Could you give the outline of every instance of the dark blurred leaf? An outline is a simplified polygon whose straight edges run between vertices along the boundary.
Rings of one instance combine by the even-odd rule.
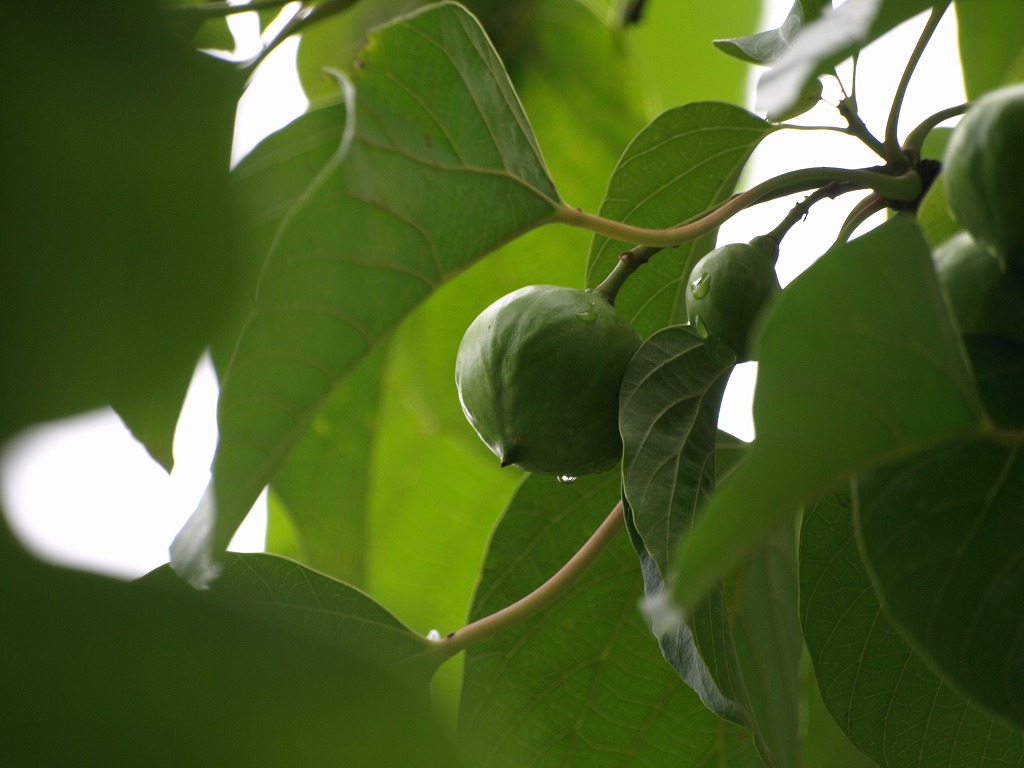
[[[212,588],[200,593],[201,599],[258,619],[267,625],[349,652],[356,652],[381,666],[400,671],[411,681],[422,686],[423,694],[434,668],[422,655],[430,645],[424,637],[416,634],[382,606],[362,591],[284,558],[264,553],[226,553],[224,572]],[[168,566],[163,566],[139,580],[142,585],[185,592],[192,590],[180,580]]]
[[[366,655],[364,646],[331,643],[227,607],[201,593],[131,584],[40,565],[23,556],[5,557],[0,589],[6,628],[0,636],[0,673],[5,697],[2,759],[11,766],[132,766],[160,764],[199,766],[301,765],[306,766],[449,766],[462,764],[439,722],[431,715],[422,684],[415,686]],[[312,590],[316,580],[304,588],[311,599],[325,596]],[[286,593],[277,596],[287,602],[294,596]]]
[[[187,41],[171,35],[156,4],[99,0],[86,6],[9,6],[5,22],[14,31],[0,55],[4,75],[0,92],[6,111],[0,126],[0,146],[4,147],[6,197],[0,214],[6,252],[0,271],[0,322],[5,370],[18,373],[2,377],[0,435],[35,421],[54,418],[116,400],[140,403],[166,380],[189,374],[221,319],[234,291],[236,256],[233,218],[227,191],[227,168],[240,75],[230,76],[227,67],[192,50]]]
[[[858,552],[848,494],[828,495],[804,512],[800,547],[801,620],[822,697],[832,715],[853,743],[885,768],[941,768],[957,766],[980,768],[1024,765],[1024,740],[1019,732],[975,706],[935,673],[891,624],[881,607]]]
[[[172,372],[164,379],[157,382],[151,390],[137,395],[128,394],[113,399],[112,406],[136,439],[143,445],[154,460],[170,473],[174,465],[173,442],[177,424],[194,372],[185,366],[178,371]]]

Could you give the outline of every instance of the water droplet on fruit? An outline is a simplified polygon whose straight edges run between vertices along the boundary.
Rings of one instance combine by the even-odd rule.
[[[575,482],[577,478],[573,476],[567,475],[558,475],[557,478],[558,482],[564,484],[570,484]]]
[[[426,638],[427,640],[433,642],[440,642],[442,638],[440,632],[436,629],[432,629],[427,633]]]
[[[692,324],[695,331],[702,339],[707,339],[709,336],[709,332],[707,327],[700,315],[695,315],[693,318]]]
[[[585,322],[593,322],[597,317],[597,310],[591,305],[589,305],[577,312],[576,317]]]
[[[710,276],[708,273],[704,272],[695,280],[690,285],[690,289],[692,294],[695,299],[703,299],[708,293],[710,281]]]

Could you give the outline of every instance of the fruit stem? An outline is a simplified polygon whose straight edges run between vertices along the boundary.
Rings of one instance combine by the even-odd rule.
[[[922,146],[928,134],[937,126],[944,121],[962,114],[970,107],[970,102],[944,109],[932,115],[924,120],[909,133],[903,144],[903,151],[909,156],[920,158]]]
[[[911,54],[896,91],[890,110],[886,126],[884,143],[885,157],[890,164],[905,167],[907,163],[907,158],[898,140],[898,122],[904,98],[911,78],[921,57],[949,4],[948,0],[934,7]]]
[[[632,225],[591,214],[562,203],[556,207],[554,220],[572,226],[582,228],[618,241],[660,248],[671,247],[697,238],[711,231],[740,211],[759,203],[837,182],[856,188],[869,188],[889,200],[914,200],[920,195],[922,187],[920,177],[913,170],[895,176],[881,168],[851,169],[831,167],[820,167],[797,170],[785,173],[761,183],[742,193],[733,196],[697,218],[667,229],[651,229]]]
[[[649,246],[638,246],[620,254],[616,265],[606,278],[591,290],[603,294],[613,305],[618,292],[628,277],[634,273],[637,269],[648,261],[651,256],[663,249]]]
[[[773,240],[777,244],[781,244],[783,238],[795,224],[806,217],[814,204],[826,198],[832,199],[847,192],[857,189],[846,184],[832,183],[822,187],[815,191],[793,207],[775,229],[763,236]],[[779,256],[776,251],[776,261]]]
[[[876,194],[872,194],[859,201],[850,211],[836,238],[836,244],[846,243],[858,227],[873,214],[886,208],[886,204],[883,198]]]
[[[885,159],[886,155],[883,143],[873,135],[858,114],[856,103],[852,97],[846,97],[839,103],[837,109],[848,125],[843,132],[858,139],[876,154]]]
[[[494,613],[475,621],[437,641],[428,653],[439,665],[476,641],[495,635],[541,612],[566,592],[598,557],[623,527],[624,521],[623,505],[621,499],[593,534],[559,571],[533,591],[516,602]]]

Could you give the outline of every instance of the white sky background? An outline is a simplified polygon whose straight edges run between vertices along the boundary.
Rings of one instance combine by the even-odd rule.
[[[46,559],[126,578],[136,577],[166,562],[169,543],[193,510],[207,484],[216,440],[216,382],[209,361],[202,361],[192,385],[174,438],[175,470],[169,477],[131,436],[111,410],[98,411],[29,430],[7,445],[0,459],[0,493],[14,529],[37,555]],[[240,101],[234,160],[245,154],[262,136],[286,124],[306,108],[294,69],[297,42],[285,42],[264,64],[257,79]],[[878,158],[852,138],[829,132],[782,131],[767,138],[755,155],[745,186],[794,168],[821,165],[867,166],[877,164]],[[919,66],[905,101],[901,138],[927,115],[964,100],[956,43],[955,15],[949,10]],[[925,18],[920,17],[893,31],[862,55],[856,77],[860,114],[877,135],[881,135],[895,87]],[[856,194],[814,205],[808,220],[796,226],[785,239],[777,268],[783,286],[816,258],[839,229]],[[727,389],[720,426],[746,440],[754,435],[749,407],[757,364],[740,365]],[[720,242],[744,241],[773,229],[794,202],[787,200],[760,205],[733,218],[721,228]],[[262,551],[266,527],[265,502],[261,497],[230,546],[236,551]],[[770,0],[761,29],[779,26],[791,6],[792,0]],[[840,125],[836,111],[825,103],[793,122]],[[835,104],[839,97],[834,83],[826,78],[824,97]],[[848,68],[839,72],[850,87]]]

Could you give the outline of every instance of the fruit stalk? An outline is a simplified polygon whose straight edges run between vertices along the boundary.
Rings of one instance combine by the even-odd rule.
[[[490,615],[473,622],[439,640],[429,653],[436,658],[439,664],[477,641],[497,634],[540,613],[568,590],[600,555],[623,527],[624,523],[623,503],[619,501],[595,532],[560,570],[535,590],[516,602]]]
[[[897,88],[890,110],[885,131],[884,146],[886,159],[892,164],[903,166],[907,165],[907,158],[899,143],[898,136],[898,122],[904,99],[910,80],[917,65],[935,30],[949,5],[948,1],[934,7],[912,52]]]

